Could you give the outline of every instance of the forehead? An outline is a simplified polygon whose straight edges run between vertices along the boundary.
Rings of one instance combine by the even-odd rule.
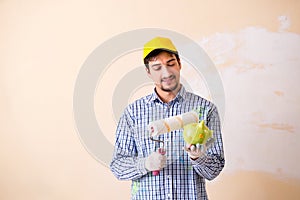
[[[162,62],[166,62],[174,58],[176,58],[175,54],[169,52],[163,51],[161,52],[155,56],[154,56],[149,59],[149,64],[157,63]]]

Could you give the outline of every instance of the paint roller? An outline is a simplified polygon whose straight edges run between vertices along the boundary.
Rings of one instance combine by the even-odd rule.
[[[162,143],[162,147],[158,149],[158,152],[163,155],[167,152],[165,151],[164,146],[164,142],[160,140],[154,139],[153,137],[169,132],[183,128],[184,126],[189,124],[198,123],[199,119],[199,114],[195,111],[191,111],[182,114],[163,119],[157,120],[152,122],[148,125],[148,129],[150,133],[150,139],[153,141],[157,142]],[[151,172],[155,175],[155,176],[159,174],[159,170]]]

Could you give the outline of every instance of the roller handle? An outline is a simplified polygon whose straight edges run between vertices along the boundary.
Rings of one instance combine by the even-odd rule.
[[[164,148],[159,148],[158,151],[158,153],[162,154],[160,155],[165,155],[166,154],[166,150],[165,152]],[[156,171],[152,171],[152,174],[155,176],[159,175],[159,170],[154,170]]]

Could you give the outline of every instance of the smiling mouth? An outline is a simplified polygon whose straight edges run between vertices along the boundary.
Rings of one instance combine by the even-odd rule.
[[[175,76],[173,75],[167,78],[163,78],[161,82],[169,84],[175,79]]]

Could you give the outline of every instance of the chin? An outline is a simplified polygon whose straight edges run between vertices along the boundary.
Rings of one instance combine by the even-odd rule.
[[[178,87],[178,85],[174,86],[162,87],[161,86],[161,90],[162,90],[166,92],[171,92],[175,91]]]

